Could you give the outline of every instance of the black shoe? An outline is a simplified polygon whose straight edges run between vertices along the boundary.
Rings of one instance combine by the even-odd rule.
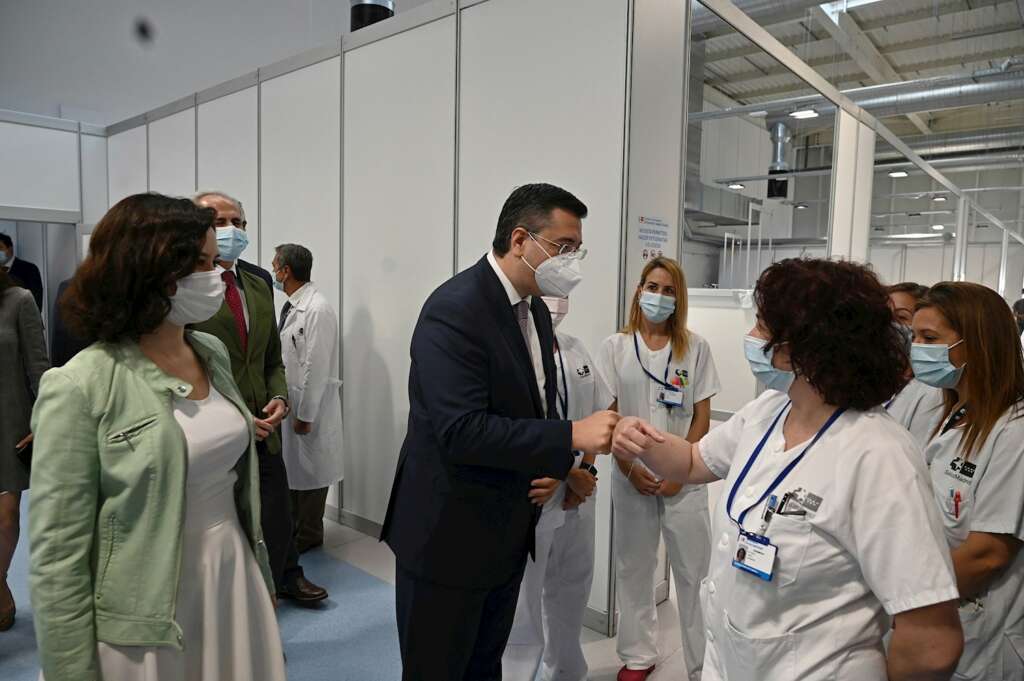
[[[315,603],[323,600],[328,597],[328,592],[324,589],[312,583],[303,576],[299,576],[284,586],[278,593],[278,597],[282,599],[291,599],[302,605]]]

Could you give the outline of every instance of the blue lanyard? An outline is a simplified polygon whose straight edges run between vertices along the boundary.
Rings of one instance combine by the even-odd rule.
[[[818,432],[808,446],[793,461],[789,463],[773,481],[757,501],[740,514],[735,520],[732,515],[732,507],[736,494],[756,460],[760,454],[777,424],[792,403],[788,401],[775,419],[751,455],[732,488],[729,495],[726,508],[728,517],[742,529],[743,521],[749,511],[758,506],[770,495],[803,459],[808,452],[844,412],[844,408],[837,409]]]
[[[664,378],[660,380],[649,371],[643,364],[640,358],[639,349],[639,344],[636,333],[634,331],[634,343],[637,360],[645,374],[653,381],[674,392],[679,392],[678,388],[672,385],[667,382],[670,367],[672,360],[672,350],[670,345],[668,360],[665,369]]]
[[[565,362],[559,346],[556,340],[556,349],[558,354],[563,386],[564,388],[564,399],[560,393],[558,395],[562,410],[562,420],[569,420],[569,390],[566,377]],[[558,392],[556,382],[556,393]]]

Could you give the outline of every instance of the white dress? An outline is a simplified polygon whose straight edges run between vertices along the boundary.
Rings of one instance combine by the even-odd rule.
[[[233,489],[237,476],[233,469],[249,444],[249,433],[243,415],[211,385],[209,396],[203,400],[174,399],[174,414],[188,442],[188,467],[185,522],[175,619],[183,631],[183,652],[170,647],[123,646],[98,643],[98,658],[102,681],[223,681],[234,679],[252,681],[282,681],[286,678],[280,635],[272,602],[257,562],[238,519]]]

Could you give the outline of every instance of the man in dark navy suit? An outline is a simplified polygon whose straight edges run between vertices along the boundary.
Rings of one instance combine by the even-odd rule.
[[[533,551],[535,526],[542,505],[573,466],[573,451],[607,452],[618,415],[605,411],[578,422],[557,420],[555,365],[550,349],[554,344],[550,315],[540,295],[565,295],[578,281],[585,205],[567,191],[544,183],[516,188],[501,211],[491,253],[438,288],[424,304],[412,338],[409,386],[410,416],[381,537],[397,555],[397,618],[405,681],[491,680],[501,679],[501,656],[510,632],[526,559]]]
[[[43,302],[43,285],[39,269],[36,265],[28,261],[15,257],[12,238],[8,234],[0,233],[0,269],[7,271],[16,285],[28,289],[32,294],[38,309],[42,312]]]

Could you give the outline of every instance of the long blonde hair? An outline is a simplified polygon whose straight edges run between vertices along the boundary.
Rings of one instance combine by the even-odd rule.
[[[680,360],[686,356],[689,348],[689,332],[687,328],[688,299],[686,279],[683,271],[676,260],[666,257],[656,257],[649,261],[642,271],[641,278],[633,297],[628,322],[622,332],[627,334],[638,333],[641,328],[642,312],[639,302],[640,295],[651,272],[656,269],[661,268],[669,274],[676,292],[676,304],[674,312],[667,320],[667,326],[671,342],[672,354],[675,359]]]
[[[968,380],[966,394],[959,394],[954,390],[944,389],[944,411],[932,435],[939,433],[959,401],[968,406],[966,424],[961,439],[961,451],[965,459],[980,450],[1000,418],[1024,398],[1024,359],[1013,316],[1005,300],[994,291],[982,285],[966,282],[943,282],[933,286],[915,309],[935,308],[964,341],[967,358],[965,373]]]

